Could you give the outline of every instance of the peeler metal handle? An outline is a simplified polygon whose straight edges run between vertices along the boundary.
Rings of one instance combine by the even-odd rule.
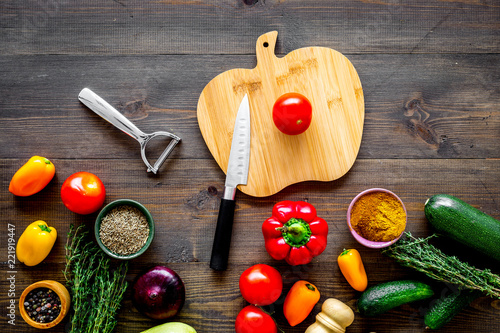
[[[79,100],[97,114],[112,124],[116,127],[140,142],[146,140],[147,135],[138,128],[129,120],[103,99],[88,88],[84,88],[79,95]]]
[[[158,170],[167,158],[174,148],[181,140],[181,138],[171,133],[164,131],[159,131],[148,134],[144,133],[138,128],[128,119],[103,99],[88,88],[84,88],[80,93],[78,97],[80,101],[93,111],[116,127],[135,139],[140,143],[141,151],[141,156],[147,167],[147,171],[156,174]],[[146,145],[152,138],[163,136],[171,138],[171,141],[154,164],[155,165],[150,164],[146,156]]]

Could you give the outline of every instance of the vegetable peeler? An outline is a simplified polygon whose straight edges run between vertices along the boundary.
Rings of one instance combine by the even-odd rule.
[[[138,128],[128,119],[104,100],[88,88],[84,88],[80,93],[78,97],[80,101],[97,114],[109,122],[113,125],[138,141],[140,145],[142,158],[147,167],[147,172],[152,172],[156,174],[158,170],[165,161],[174,148],[181,140],[181,138],[171,133],[164,131],[159,131],[148,134],[143,132]],[[161,136],[168,137],[172,139],[155,163],[151,165],[146,157],[146,147],[148,142],[152,139]]]

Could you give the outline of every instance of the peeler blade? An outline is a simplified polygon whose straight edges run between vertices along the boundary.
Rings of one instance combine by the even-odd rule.
[[[172,138],[165,150],[162,153],[152,167],[147,161],[146,165],[148,166],[147,171],[148,172],[152,172],[155,174],[157,173],[159,169],[166,160],[171,153],[175,147],[181,140],[181,138],[167,132],[164,132],[169,134],[171,135],[166,135]],[[145,158],[145,152],[143,158],[144,160]],[[142,150],[141,148],[141,152],[142,154]]]

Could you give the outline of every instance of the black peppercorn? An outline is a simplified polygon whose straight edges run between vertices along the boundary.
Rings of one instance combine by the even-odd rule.
[[[23,304],[27,312],[31,319],[37,322],[42,323],[48,323],[56,319],[60,312],[60,306],[61,302],[58,296],[51,290],[47,288],[38,288],[28,293],[26,300]]]

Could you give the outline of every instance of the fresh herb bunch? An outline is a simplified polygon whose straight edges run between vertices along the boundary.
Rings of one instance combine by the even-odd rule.
[[[75,229],[71,224],[65,248],[66,252],[66,266],[63,272],[72,297],[71,327],[69,333],[84,332],[94,332],[107,333],[112,332],[117,322],[115,318],[127,287],[125,279],[128,267],[126,262],[119,265],[116,270],[110,273],[110,260],[89,237],[89,233],[85,226],[81,225]]]
[[[382,253],[397,260],[403,266],[412,268],[427,275],[428,276],[439,281],[455,284],[469,289],[481,291],[490,296],[495,298],[500,299],[500,277],[487,269],[482,270],[462,261],[456,257],[447,255],[427,241],[434,237],[438,237],[434,234],[426,238],[415,238],[409,232],[405,232],[408,238],[398,240],[398,242],[383,250]]]

